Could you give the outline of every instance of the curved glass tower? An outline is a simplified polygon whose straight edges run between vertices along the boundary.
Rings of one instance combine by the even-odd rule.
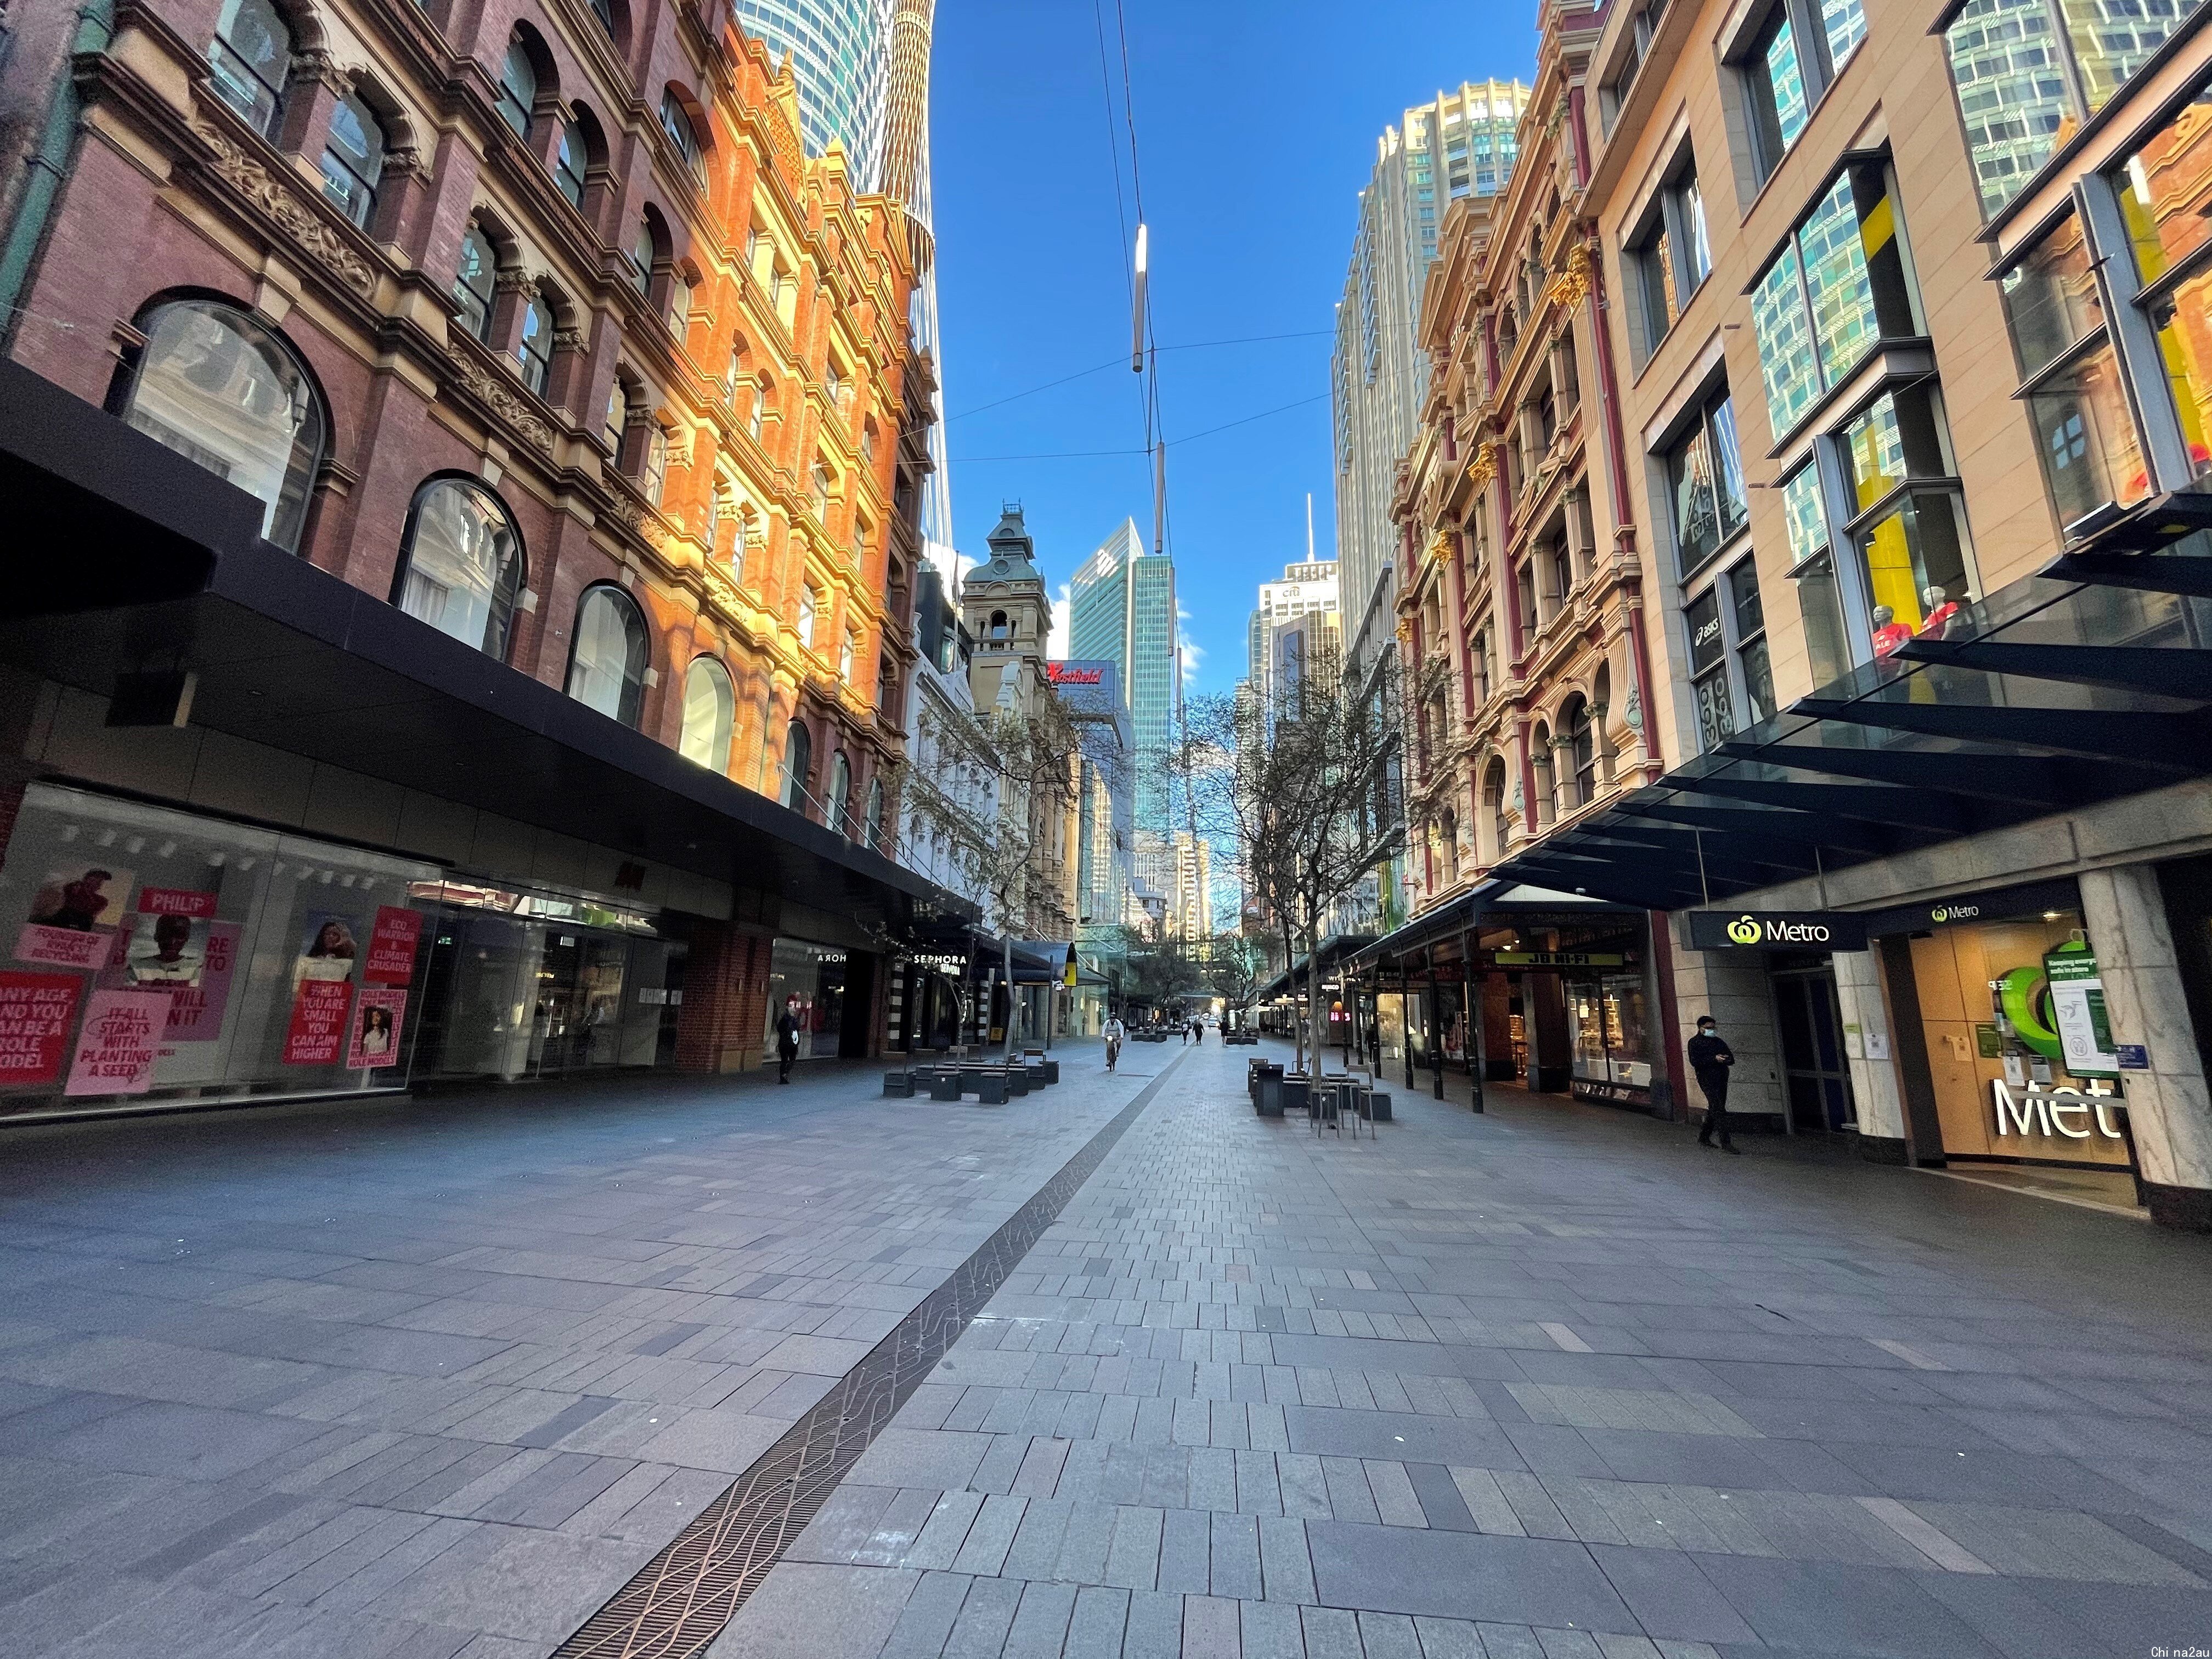
[[[842,144],[850,162],[855,188],[863,192],[878,188],[889,101],[889,63],[895,0],[733,0],[739,27],[767,44],[775,60],[790,56],[799,95],[803,144],[809,154],[819,155],[835,141]]]

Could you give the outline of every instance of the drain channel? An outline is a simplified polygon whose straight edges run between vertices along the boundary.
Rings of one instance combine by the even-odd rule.
[[[553,1659],[692,1659],[711,1644],[827,1500],[868,1446],[961,1334],[1152,1099],[1184,1055],[1179,1054],[1040,1189],[727,1489],[556,1650]]]

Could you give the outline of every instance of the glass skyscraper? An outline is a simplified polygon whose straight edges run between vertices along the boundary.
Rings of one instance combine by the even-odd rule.
[[[1133,519],[1116,530],[1083,564],[1071,581],[1069,648],[1071,659],[1111,661],[1127,690],[1135,765],[1134,826],[1140,836],[1164,838],[1171,829],[1169,760],[1176,706],[1178,650],[1175,574],[1171,559],[1148,552]]]
[[[880,182],[889,102],[889,65],[895,0],[734,0],[735,15],[743,31],[763,40],[778,63],[788,53],[799,89],[803,144],[809,155],[823,154],[833,141],[843,145],[857,190],[875,190]]]

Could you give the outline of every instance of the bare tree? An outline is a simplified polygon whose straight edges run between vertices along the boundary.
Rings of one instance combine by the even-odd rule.
[[[1192,699],[1185,706],[1186,735],[1178,759],[1194,805],[1236,846],[1237,872],[1280,934],[1286,963],[1296,963],[1301,944],[1306,952],[1309,1024],[1298,1032],[1298,1062],[1322,1049],[1328,1011],[1321,995],[1320,945],[1333,908],[1405,846],[1405,823],[1390,765],[1406,705],[1433,690],[1425,682],[1438,670],[1420,671],[1421,684],[1409,686],[1394,658],[1364,681],[1351,678],[1335,647],[1310,650],[1297,676],[1285,676],[1269,701],[1246,686],[1232,696]]]
[[[1209,941],[1206,968],[1208,982],[1222,998],[1230,1013],[1241,1018],[1253,1003],[1267,960],[1259,941],[1238,931],[1223,931]]]

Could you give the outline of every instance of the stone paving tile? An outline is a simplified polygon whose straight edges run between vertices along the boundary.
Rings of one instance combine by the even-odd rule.
[[[1194,1054],[963,1335],[714,1648],[715,1655],[1439,1659],[1701,1659],[1771,1653],[2070,1658],[2204,1640],[2212,1612],[2212,1317],[2178,1286],[2212,1262],[2199,1243],[2006,1194],[1767,1148],[1723,1167],[1667,1125],[1498,1091],[1484,1118],[1407,1091],[1382,1139],[1340,1145],[1250,1114],[1236,1054]],[[301,1124],[385,1126],[376,1112],[69,1130],[70,1162],[0,1189],[0,1267],[25,1293],[0,1316],[0,1591],[39,1654],[124,1655],[167,1613],[185,1652],[252,1651],[542,1656],[1142,1086],[1072,1069],[1048,1111],[937,1114],[868,1099],[850,1073],[777,1092],[672,1086],[595,1111],[590,1097],[452,1109],[461,1146],[378,1133],[368,1169],[336,1172]],[[120,1575],[85,1566],[92,1538],[131,1565]],[[149,1176],[140,1140],[174,1147]]]

